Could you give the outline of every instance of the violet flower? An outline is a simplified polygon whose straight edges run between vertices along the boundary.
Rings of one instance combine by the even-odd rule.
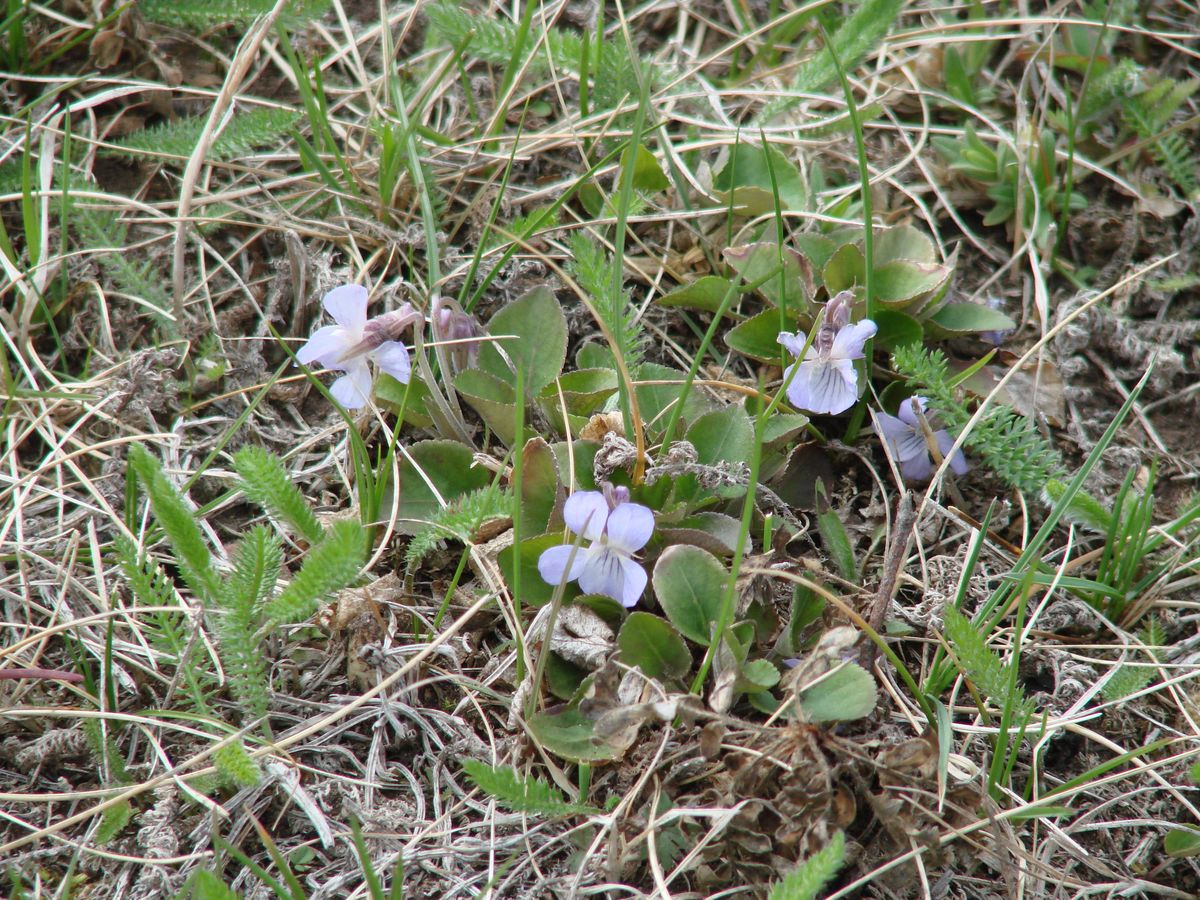
[[[923,481],[931,477],[934,467],[925,433],[917,414],[917,406],[923,415],[927,404],[926,398],[915,396],[901,402],[897,417],[881,411],[877,413],[877,427],[900,465],[901,474],[906,480]],[[933,437],[943,458],[948,454],[955,440],[944,428],[933,432]],[[957,450],[950,458],[950,467],[958,475],[966,474],[969,467],[961,450]]]
[[[603,594],[617,600],[629,609],[637,603],[647,584],[647,575],[643,567],[632,559],[632,554],[642,548],[651,537],[654,527],[653,514],[648,507],[628,501],[628,488],[607,486],[604,491],[577,491],[568,498],[562,511],[568,529],[592,542],[586,547],[566,544],[546,549],[538,559],[538,570],[543,580],[552,585],[577,580],[584,593]]]
[[[317,330],[296,354],[299,363],[318,362],[323,368],[345,372],[330,386],[330,394],[346,409],[356,409],[365,405],[371,394],[373,379],[368,360],[373,360],[379,369],[406,384],[410,379],[411,365],[407,348],[396,338],[413,323],[421,321],[423,317],[406,302],[399,310],[367,319],[368,290],[361,285],[351,284],[336,288],[326,294],[321,303],[337,324],[325,326]]]
[[[877,333],[877,325],[868,318],[852,325],[848,323],[854,294],[849,291],[842,291],[826,304],[824,318],[804,358],[786,369],[784,374],[785,382],[790,378],[787,389],[788,400],[793,406],[817,414],[837,414],[849,409],[858,399],[858,373],[852,361],[863,358],[865,342]],[[781,332],[776,340],[795,356],[800,357],[807,339],[797,334]]]

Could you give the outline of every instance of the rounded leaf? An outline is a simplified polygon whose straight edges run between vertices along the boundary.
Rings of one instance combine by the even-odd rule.
[[[681,634],[705,647],[710,643],[712,631],[719,619],[728,583],[729,573],[716,557],[704,550],[692,546],[679,545],[670,547],[660,556],[653,573],[653,586],[659,602],[667,616]]]
[[[639,666],[648,677],[662,679],[679,679],[684,677],[691,668],[692,657],[680,635],[669,622],[653,614],[638,611],[631,614],[622,627],[617,640],[621,655],[621,661],[630,666]]]

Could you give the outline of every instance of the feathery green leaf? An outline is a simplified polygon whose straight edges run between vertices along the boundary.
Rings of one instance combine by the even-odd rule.
[[[309,552],[300,569],[287,586],[266,608],[267,619],[276,623],[291,623],[302,622],[312,614],[322,600],[355,581],[364,562],[365,540],[362,526],[358,521],[343,520],[333,525],[328,531],[326,537]]]
[[[233,458],[234,467],[241,477],[241,488],[248,498],[285,522],[298,534],[314,545],[324,539],[325,533],[306,500],[287,474],[280,459],[260,447],[248,446],[238,451]]]
[[[845,845],[843,832],[837,831],[825,847],[808,858],[782,880],[773,886],[768,900],[813,900],[828,881],[834,877],[844,864]]]
[[[561,793],[541,779],[521,777],[512,767],[504,766],[491,767],[477,760],[463,759],[463,766],[471,780],[482,790],[510,810],[547,816],[589,815],[600,811],[590,806],[571,803],[564,800]]]

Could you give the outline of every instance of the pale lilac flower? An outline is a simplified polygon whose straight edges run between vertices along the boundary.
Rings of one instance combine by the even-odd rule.
[[[450,364],[456,372],[477,366],[481,337],[485,334],[475,319],[464,311],[455,301],[439,297],[434,299],[431,323],[435,341],[444,342]]]
[[[411,365],[407,348],[397,338],[410,325],[421,320],[422,316],[406,303],[399,310],[369,319],[367,315],[368,291],[364,286],[351,284],[335,288],[323,297],[323,306],[338,324],[324,326],[316,331],[297,353],[298,362],[306,364],[316,362],[324,368],[345,372],[330,386],[330,393],[341,405],[351,410],[365,406],[371,394],[373,379],[368,360],[373,360],[379,369],[404,383],[410,380]]]
[[[647,575],[641,565],[632,559],[632,554],[642,548],[651,537],[654,527],[653,514],[648,507],[628,501],[628,488],[606,486],[605,491],[577,491],[567,498],[562,515],[569,529],[592,543],[588,547],[566,544],[546,549],[538,559],[538,570],[543,580],[552,585],[577,580],[584,593],[603,594],[617,600],[628,608],[637,603],[647,585]]]
[[[877,413],[878,428],[899,464],[902,477],[912,481],[923,481],[931,478],[934,468],[924,430],[921,426],[916,407],[923,413],[928,403],[924,397],[915,396],[901,402],[896,417],[881,411]],[[933,437],[943,458],[948,454],[955,440],[945,429],[933,431]],[[969,467],[961,450],[957,450],[950,459],[950,467],[958,475],[966,474]]]
[[[844,290],[826,304],[824,319],[803,359],[789,367],[784,374],[785,382],[795,368],[787,388],[788,401],[795,407],[819,414],[837,414],[849,409],[859,397],[858,374],[853,361],[864,357],[864,343],[876,334],[877,326],[872,320],[864,320],[852,325],[848,323],[854,293]],[[777,341],[797,358],[803,352],[806,339],[800,335],[783,332],[778,335]]]

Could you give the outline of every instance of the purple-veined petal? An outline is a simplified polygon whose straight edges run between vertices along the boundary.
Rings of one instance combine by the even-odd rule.
[[[901,419],[883,412],[877,412],[876,419],[879,430],[891,448],[893,454],[898,461],[903,463],[920,456],[928,456],[928,449],[922,432]]]
[[[777,342],[783,346],[789,353],[798,358],[801,354],[804,348],[806,341],[806,336],[784,332],[780,332],[777,338]],[[813,349],[810,346],[810,355]]]
[[[604,547],[590,555],[579,579],[580,588],[586,593],[596,593],[605,595],[617,600],[627,607],[634,606],[644,590],[647,582],[647,575],[642,567],[614,548]]]
[[[325,295],[322,302],[326,310],[338,324],[357,332],[361,332],[367,321],[368,292],[365,287],[355,284],[341,286],[332,290]],[[362,337],[358,335],[355,342]]]
[[[609,545],[622,552],[629,554],[641,549],[651,537],[654,527],[653,512],[647,507],[640,504],[626,502],[618,505],[609,513],[607,524],[607,541]]]
[[[549,548],[540,555],[538,561],[538,570],[543,580],[552,585],[557,585],[565,581],[572,581],[579,578],[589,557],[589,552],[587,548],[567,544]]]
[[[933,472],[933,464],[927,451],[913,458],[901,462],[900,467],[901,474],[905,480],[918,482],[928,480]]]
[[[344,369],[340,362],[342,357],[354,342],[353,335],[345,328],[339,325],[330,325],[319,328],[297,352],[296,356],[299,363],[308,364],[315,361],[324,368],[335,369]]]
[[[935,432],[934,437],[941,453],[945,457],[950,455],[950,468],[958,475],[964,475],[969,470],[969,466],[961,449],[957,450],[951,457],[950,451],[956,439],[944,429]]]
[[[902,400],[898,409],[898,415],[900,419],[911,427],[915,428],[919,428],[920,424],[913,407],[913,401],[917,402],[922,413],[926,410],[928,401],[924,398],[919,396],[915,396]]]
[[[347,409],[357,409],[366,405],[369,399],[373,385],[373,381],[369,368],[364,360],[360,358],[352,361],[345,375],[337,379],[330,387],[330,392],[334,399]]]
[[[788,388],[787,397],[793,406],[819,414],[835,414],[843,412],[857,401],[857,374],[850,365],[848,374],[840,363],[849,361],[825,360],[808,360],[800,364]]]
[[[598,491],[576,491],[565,502],[563,512],[564,521],[571,531],[593,541],[599,540],[603,533],[609,514],[609,507],[602,493]]]
[[[408,350],[402,342],[396,341],[385,341],[374,351],[372,355],[382,371],[391,376],[401,383],[407,383],[411,376],[411,364]]]
[[[865,342],[876,334],[877,330],[876,324],[867,318],[859,322],[842,328],[835,336],[830,354],[833,359],[857,359],[863,356]]]

